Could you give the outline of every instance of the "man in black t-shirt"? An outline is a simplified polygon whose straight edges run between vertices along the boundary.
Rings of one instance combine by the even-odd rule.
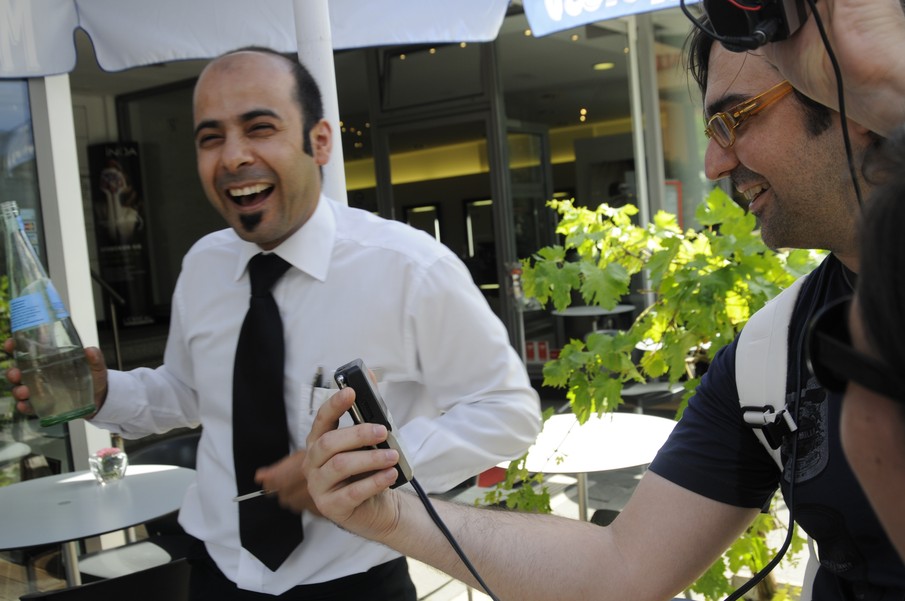
[[[762,236],[770,247],[824,248],[833,252],[809,277],[801,289],[789,325],[786,403],[799,425],[798,434],[786,438],[782,447],[783,475],[742,420],[735,375],[737,340],[718,354],[673,435],[650,467],[653,472],[685,488],[722,502],[740,506],[762,507],[779,484],[797,522],[815,540],[821,565],[814,583],[813,599],[905,599],[905,567],[884,531],[843,455],[839,433],[840,394],[826,394],[807,367],[803,341],[809,321],[825,305],[851,293],[859,262],[856,233],[859,203],[845,164],[838,114],[794,91],[771,106],[767,95],[753,117],[737,116],[739,109],[751,107],[750,99],[783,77],[757,52],[733,54],[698,32],[690,43],[692,74],[701,86],[712,141],[708,147],[706,167],[709,178],[729,177],[737,190],[750,200],[749,210],[760,218]],[[853,154],[858,164],[877,137],[851,121],[847,124],[858,143]],[[798,116],[799,128],[779,115],[781,105]],[[795,466],[790,465],[794,450]]]

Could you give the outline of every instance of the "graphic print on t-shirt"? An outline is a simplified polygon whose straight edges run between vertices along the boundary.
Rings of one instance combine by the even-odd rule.
[[[826,394],[813,376],[809,376],[806,387],[800,392],[801,405],[797,412],[796,421],[799,429],[797,438],[798,444],[796,474],[796,482],[802,483],[818,476],[827,467],[829,447],[827,434],[828,416]],[[787,406],[794,409],[798,401],[797,394],[789,393],[786,400]],[[791,453],[791,436],[784,441],[784,456],[787,462]],[[788,479],[788,470],[785,477]]]

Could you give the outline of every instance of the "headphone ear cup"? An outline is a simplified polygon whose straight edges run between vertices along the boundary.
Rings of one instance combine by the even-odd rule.
[[[745,11],[738,8],[727,0],[703,0],[703,7],[713,29],[718,35],[725,37],[746,37],[750,36],[748,18]]]

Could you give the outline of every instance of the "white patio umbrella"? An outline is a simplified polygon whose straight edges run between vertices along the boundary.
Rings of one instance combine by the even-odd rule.
[[[510,0],[293,0],[43,0],[0,0],[0,78],[25,78],[67,73],[76,65],[75,28],[81,28],[91,37],[100,68],[112,71],[176,60],[209,58],[239,47],[258,45],[285,52],[296,51],[322,87],[326,117],[335,127],[339,119],[332,50],[398,44],[490,41],[496,37]],[[335,145],[333,158],[325,171],[325,190],[334,198],[345,199],[340,145]]]

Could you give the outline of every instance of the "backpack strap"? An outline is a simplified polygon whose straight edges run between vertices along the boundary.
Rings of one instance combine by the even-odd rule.
[[[779,468],[783,469],[780,448],[783,437],[797,430],[797,426],[786,406],[786,386],[789,324],[801,285],[806,278],[801,277],[766,304],[748,320],[739,336],[736,348],[736,378],[739,400],[745,422],[753,428],[756,436],[771,455]]]
[[[786,406],[786,389],[789,323],[801,286],[807,277],[800,277],[781,293],[769,301],[749,319],[739,336],[736,348],[736,378],[739,400],[745,421],[754,429],[754,433],[773,458],[780,470],[784,470],[780,448],[783,437],[797,430],[797,426]],[[809,535],[808,542],[809,553],[799,601],[812,601],[813,583],[819,564],[813,540]]]

